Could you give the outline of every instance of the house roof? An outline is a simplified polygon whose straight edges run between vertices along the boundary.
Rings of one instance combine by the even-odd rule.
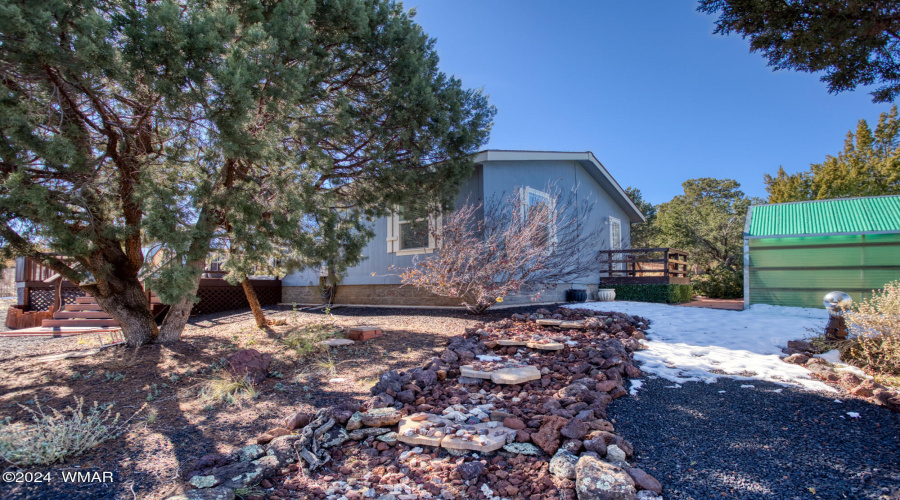
[[[794,202],[753,206],[748,213],[744,237],[753,238],[811,236],[893,233],[900,232],[900,195],[877,196]]]
[[[627,214],[632,222],[645,222],[646,218],[608,171],[590,151],[580,152],[509,150],[492,150],[477,152],[474,159],[475,164],[490,161],[573,161],[578,162]]]

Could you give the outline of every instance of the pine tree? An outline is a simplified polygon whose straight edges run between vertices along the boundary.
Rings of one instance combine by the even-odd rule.
[[[770,203],[823,199],[894,194],[900,193],[900,122],[897,107],[893,106],[889,113],[880,113],[879,121],[873,133],[865,120],[860,120],[855,133],[848,131],[843,151],[836,156],[827,156],[823,163],[810,165],[810,170],[788,175],[781,166],[776,176],[765,175],[765,181]]]
[[[665,245],[689,252],[691,256],[691,262],[707,269],[719,266],[735,269],[739,267],[743,254],[743,232],[747,211],[750,205],[762,201],[745,196],[737,181],[728,179],[698,178],[683,182],[684,194],[676,196],[670,201],[658,206],[657,223],[660,241]]]
[[[872,94],[874,102],[890,102],[895,100],[900,90],[900,72],[896,71],[900,63],[900,2],[892,0],[701,0],[698,10],[710,14],[719,14],[715,32],[723,34],[737,33],[750,40],[751,51],[761,51],[774,69],[790,69],[811,73],[824,72],[823,80],[831,93],[852,90],[859,86],[880,85]]]
[[[639,189],[632,187],[627,187],[625,190],[628,195],[645,217],[646,222],[632,224],[630,234],[630,246],[633,248],[650,248],[654,247],[658,232],[656,224],[657,207],[643,199],[642,193]]]
[[[440,72],[434,43],[399,5],[389,1],[284,0],[279,2],[172,0],[131,2],[88,0],[21,2],[0,0],[0,209],[0,258],[25,255],[51,268],[96,298],[101,307],[122,325],[129,345],[179,339],[193,303],[209,251],[235,245],[248,262],[278,250],[300,256],[343,247],[356,252],[370,234],[364,222],[385,213],[386,208],[416,195],[449,202],[471,170],[470,154],[486,141],[494,110],[481,92],[463,89],[459,81]],[[159,331],[151,316],[142,281],[171,306]],[[141,247],[151,244],[164,246],[166,258],[154,269],[147,265]],[[346,224],[334,232],[336,216]]]

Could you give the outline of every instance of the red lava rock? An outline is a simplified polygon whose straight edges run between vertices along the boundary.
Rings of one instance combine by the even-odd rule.
[[[295,414],[285,418],[283,422],[283,426],[284,428],[292,430],[304,427],[309,424],[312,418],[312,414],[305,412],[297,412]]]
[[[516,432],[516,436],[515,438],[516,442],[525,443],[530,441],[531,439],[531,435],[528,431],[524,430],[520,430]]]
[[[272,359],[272,355],[268,353],[264,354],[254,349],[243,349],[234,352],[226,359],[229,372],[238,377],[246,377],[252,384],[257,385],[261,383],[268,375],[268,368]]]
[[[658,480],[641,469],[637,468],[626,468],[625,470],[634,481],[635,485],[638,489],[648,490],[660,495],[662,491],[662,487]]]
[[[263,479],[260,483],[260,486],[265,489],[268,489],[273,487],[272,483],[267,479]]]
[[[797,353],[786,357],[782,361],[793,364],[804,365],[811,358],[807,354]]]
[[[604,380],[597,383],[596,388],[597,392],[609,392],[616,388],[617,384],[615,380]]]
[[[862,379],[853,373],[846,372],[841,374],[839,379],[839,383],[842,387],[847,388],[852,388],[858,386],[862,381]]]
[[[573,418],[560,430],[560,434],[571,439],[581,439],[588,433],[589,429],[587,424],[579,419]]]
[[[525,429],[526,425],[522,419],[515,417],[508,417],[503,420],[503,425],[508,428],[516,430],[520,430]]]
[[[531,436],[533,442],[538,446],[546,453],[550,455],[555,454],[559,447],[560,441],[560,430],[569,422],[564,418],[557,416],[549,416],[544,419],[539,431]]]
[[[384,451],[388,449],[390,447],[386,444],[388,443],[380,442],[376,445],[376,449],[379,451]]]

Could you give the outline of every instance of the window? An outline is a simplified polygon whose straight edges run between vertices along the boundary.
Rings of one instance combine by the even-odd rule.
[[[539,191],[529,187],[521,189],[523,217],[524,223],[533,217],[538,217],[544,220],[546,225],[546,231],[536,237],[535,245],[543,247],[549,245],[548,249],[552,250],[553,245],[557,242],[556,238],[555,215],[555,207],[552,199],[548,192]]]
[[[610,231],[610,248],[613,250],[622,250],[621,225],[621,221],[617,218],[613,217],[609,217],[608,219]]]
[[[430,253],[438,246],[436,234],[440,226],[441,216],[429,216],[426,210],[406,207],[399,207],[392,216],[388,217],[387,230],[387,252],[402,255]]]

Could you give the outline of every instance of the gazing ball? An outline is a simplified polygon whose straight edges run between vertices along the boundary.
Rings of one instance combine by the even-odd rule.
[[[823,299],[823,303],[826,309],[828,309],[831,314],[836,315],[840,314],[844,310],[848,309],[852,303],[852,297],[846,293],[837,291],[833,291],[825,295]]]

